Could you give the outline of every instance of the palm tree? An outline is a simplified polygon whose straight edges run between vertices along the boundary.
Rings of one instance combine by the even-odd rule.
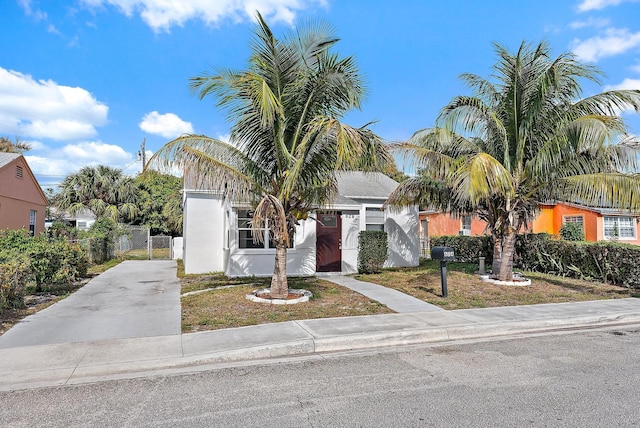
[[[344,124],[339,120],[347,111],[359,107],[365,91],[353,57],[342,58],[329,51],[337,42],[330,27],[323,23],[311,23],[280,39],[275,37],[261,15],[257,14],[257,24],[251,44],[251,54],[246,71],[222,70],[218,73],[201,75],[191,79],[190,89],[202,99],[209,96],[217,98],[219,106],[227,110],[232,127],[229,143],[201,135],[186,135],[169,142],[154,155],[150,163],[159,167],[188,169],[195,179],[218,191],[231,201],[248,203],[255,208],[252,223],[254,239],[260,241],[263,235],[257,232],[268,222],[272,241],[276,247],[275,263],[271,286],[271,297],[284,298],[288,293],[286,273],[286,252],[298,221],[329,202],[336,191],[336,171],[343,170],[381,171],[388,167],[391,159],[380,139],[364,126],[357,129]]]
[[[95,167],[89,166],[82,168],[77,172],[66,177],[60,187],[60,191],[56,196],[56,207],[73,215],[83,210],[89,210],[99,218],[106,217],[118,222],[121,218],[128,219],[133,219],[139,212],[138,206],[139,190],[132,178],[125,176],[120,169],[100,165]]]
[[[473,96],[457,96],[441,111],[434,128],[418,131],[406,143],[399,145],[399,150],[415,162],[421,173],[401,185],[388,201],[392,204],[419,203],[460,214],[474,212],[487,223],[494,242],[493,273],[501,280],[511,280],[516,236],[537,213],[538,203],[552,200],[577,202],[595,206],[637,210],[640,206],[640,177],[637,173],[638,162],[637,140],[629,134],[619,112],[630,107],[640,109],[640,90],[609,91],[582,98],[580,82],[583,78],[597,83],[599,71],[592,66],[581,63],[569,52],[552,59],[548,44],[543,42],[534,47],[524,42],[514,55],[499,45],[495,46],[498,59],[492,80],[465,73],[461,78],[473,89]]]

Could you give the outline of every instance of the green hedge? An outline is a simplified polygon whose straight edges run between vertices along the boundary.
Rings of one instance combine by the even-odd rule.
[[[468,263],[477,263],[479,257],[484,256],[486,264],[490,264],[492,260],[492,244],[491,237],[487,236],[456,236],[440,236],[431,238],[431,248],[438,246],[446,246],[454,248],[456,261]]]
[[[387,232],[382,231],[360,231],[359,236],[358,261],[358,273],[377,273],[381,271],[387,258],[388,242]]]
[[[513,262],[516,267],[526,270],[591,280],[640,289],[640,246],[610,242],[577,242],[554,239],[550,234],[519,234],[516,241],[516,254]],[[489,236],[468,237],[464,236],[445,236],[431,238],[431,246],[448,246],[454,248],[457,262],[478,263],[478,257],[485,256],[487,266],[491,266],[493,246]]]
[[[85,251],[75,244],[70,244],[62,237],[48,237],[44,234],[33,237],[26,230],[6,230],[0,232],[0,285],[2,292],[0,307],[18,307],[22,305],[22,298],[26,285],[33,285],[35,292],[46,291],[57,285],[65,285],[87,275],[88,263]]]

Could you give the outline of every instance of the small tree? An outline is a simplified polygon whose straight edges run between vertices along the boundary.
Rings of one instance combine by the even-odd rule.
[[[563,225],[560,230],[560,235],[563,240],[570,241],[584,241],[585,239],[583,228],[582,224],[573,222],[568,222]]]

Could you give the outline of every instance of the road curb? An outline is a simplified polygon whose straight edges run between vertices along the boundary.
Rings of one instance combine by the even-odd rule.
[[[307,338],[287,340],[208,352],[200,351],[186,355],[184,351],[178,352],[167,353],[165,357],[158,355],[122,355],[120,361],[108,362],[83,359],[74,367],[67,364],[56,367],[36,367],[26,364],[24,369],[17,368],[8,379],[0,380],[0,391],[62,386],[176,373],[191,373],[221,367],[225,364],[244,363],[258,364],[284,358],[311,357],[333,352],[362,351],[400,346],[442,343],[453,341],[497,338],[566,330],[578,330],[610,326],[640,324],[640,313],[618,313],[609,315],[597,314],[569,318],[514,322],[474,323],[454,326],[405,329],[373,333],[367,332],[320,337],[306,331]],[[92,346],[116,354],[128,346],[120,341],[103,341],[98,343],[81,342],[64,346],[77,346],[75,353]],[[50,345],[53,350],[62,345]],[[159,341],[168,339],[160,336]]]

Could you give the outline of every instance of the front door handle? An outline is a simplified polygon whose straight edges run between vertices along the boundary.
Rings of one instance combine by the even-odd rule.
[[[341,250],[342,248],[342,242],[340,238],[338,241],[338,249]]]

